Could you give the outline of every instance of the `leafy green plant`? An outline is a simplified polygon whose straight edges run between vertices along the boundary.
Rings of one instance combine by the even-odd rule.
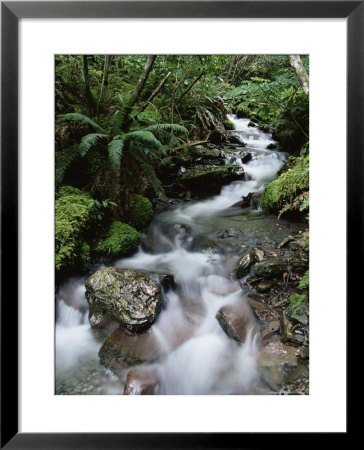
[[[95,199],[92,199],[87,206],[89,210],[90,209],[94,209],[97,218],[100,222],[103,219],[105,212],[104,210],[110,208],[108,207],[112,206],[116,207],[118,205],[116,203],[111,201],[108,199],[102,200],[101,202]]]
[[[307,299],[307,295],[305,294],[293,294],[289,297],[290,303],[289,310],[296,315],[300,316],[304,315],[305,303]]]
[[[62,183],[65,172],[71,163],[78,157],[83,157],[95,146],[100,145],[107,150],[110,163],[114,169],[121,170],[123,158],[131,159],[139,165],[154,187],[157,192],[164,196],[164,190],[155,173],[152,161],[166,154],[166,146],[164,142],[168,144],[179,142],[175,136],[179,134],[187,136],[188,132],[186,128],[176,124],[157,124],[148,126],[143,129],[130,131],[126,133],[121,130],[118,126],[125,121],[120,112],[109,129],[108,133],[90,133],[82,137],[80,144],[72,147],[64,151],[62,155],[57,159],[56,168],[56,185],[58,186]],[[71,120],[86,124],[99,130],[103,130],[100,126],[86,116],[74,113],[62,115],[58,118],[62,121]],[[112,134],[117,130],[117,134]]]
[[[309,285],[309,270],[307,270],[304,275],[299,284],[298,287],[302,289],[305,288],[307,288]]]

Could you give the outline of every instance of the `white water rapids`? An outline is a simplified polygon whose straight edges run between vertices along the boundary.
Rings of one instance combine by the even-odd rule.
[[[254,393],[254,383],[258,378],[256,359],[258,347],[258,335],[251,330],[245,343],[239,344],[227,336],[216,319],[216,315],[222,306],[245,303],[249,313],[247,300],[238,282],[231,279],[230,275],[237,257],[207,249],[203,250],[193,248],[195,236],[206,236],[208,232],[221,230],[218,219],[225,215],[241,215],[244,210],[229,207],[251,192],[261,192],[265,184],[275,178],[277,172],[286,159],[286,154],[266,149],[274,142],[269,133],[264,133],[256,127],[248,127],[249,119],[238,119],[233,114],[229,118],[235,124],[236,130],[232,133],[247,145],[229,153],[225,163],[240,165],[250,176],[250,181],[238,181],[223,187],[220,194],[212,198],[197,202],[189,202],[176,209],[159,214],[149,227],[146,243],[134,256],[116,261],[115,266],[159,273],[173,274],[177,286],[177,290],[170,290],[165,293],[165,305],[156,322],[150,329],[166,356],[152,364],[146,365],[156,373],[159,383],[156,394],[245,394]],[[87,319],[87,304],[84,293],[85,277],[72,279],[61,286],[57,296],[56,349],[56,372],[76,371],[80,361],[97,358],[97,352],[102,343],[95,338]],[[252,160],[244,164],[242,159],[245,153],[252,154]],[[248,215],[258,212],[249,208]],[[106,390],[102,393],[123,393]]]

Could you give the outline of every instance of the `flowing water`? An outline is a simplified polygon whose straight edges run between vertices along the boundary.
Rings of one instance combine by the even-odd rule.
[[[238,119],[232,114],[229,119],[235,123],[236,129],[233,134],[247,145],[229,153],[225,163],[240,165],[250,176],[248,181],[237,181],[223,187],[220,194],[207,200],[186,203],[177,209],[157,214],[143,238],[143,244],[134,256],[116,261],[115,267],[132,268],[153,272],[173,274],[176,284],[176,289],[165,292],[165,303],[157,321],[149,330],[154,336],[164,356],[156,362],[144,365],[155,372],[159,381],[156,394],[242,394],[261,393],[256,361],[259,344],[253,317],[247,301],[248,288],[234,280],[231,274],[242,251],[260,244],[268,244],[283,237],[290,228],[290,224],[262,214],[259,208],[230,208],[250,192],[262,192],[266,183],[273,180],[288,155],[266,149],[273,142],[271,135],[248,125],[250,119]],[[85,277],[69,279],[58,291],[56,306],[56,392],[62,394],[122,394],[127,369],[120,380],[109,371],[100,366],[97,353],[105,336],[94,335],[87,319],[88,310],[84,290]],[[239,344],[227,336],[215,318],[221,306],[243,304],[251,321],[251,328],[245,343]],[[241,159],[248,151],[253,159],[245,165]],[[223,229],[228,239],[218,238]]]

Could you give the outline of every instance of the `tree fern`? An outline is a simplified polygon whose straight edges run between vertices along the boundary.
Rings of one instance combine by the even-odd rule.
[[[86,125],[89,125],[95,129],[100,131],[104,131],[103,130],[98,124],[88,117],[82,114],[78,113],[68,113],[66,114],[58,115],[57,120],[61,122],[68,121],[72,121],[79,122]]]
[[[86,135],[82,138],[80,143],[79,146],[79,152],[81,157],[85,156],[85,155],[89,150],[92,147],[96,144],[98,140],[107,138],[107,135],[98,133],[93,133]]]
[[[123,153],[124,141],[123,139],[115,139],[111,141],[110,141],[108,145],[109,161],[110,159],[111,164],[114,169],[120,169],[121,158]]]

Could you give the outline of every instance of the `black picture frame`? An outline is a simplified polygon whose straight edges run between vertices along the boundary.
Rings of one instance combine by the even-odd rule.
[[[347,90],[347,284],[347,304],[358,287],[363,271],[363,263],[355,261],[354,254],[363,249],[363,199],[364,96],[364,1],[198,1],[192,2],[172,1],[97,1],[89,2],[75,1],[1,2],[1,301],[1,448],[12,449],[128,449],[150,448],[154,449],[215,448],[255,448],[272,438],[272,434],[236,433],[64,433],[18,433],[18,352],[17,329],[18,306],[17,301],[7,301],[9,295],[15,300],[18,293],[18,70],[18,20],[24,18],[236,18],[346,18],[348,31],[347,64],[348,83]],[[306,432],[300,439],[300,445],[312,437]],[[349,427],[347,433],[340,433],[335,439],[348,437]],[[285,437],[281,436],[280,446],[284,443]],[[285,438],[293,439],[288,433]]]

